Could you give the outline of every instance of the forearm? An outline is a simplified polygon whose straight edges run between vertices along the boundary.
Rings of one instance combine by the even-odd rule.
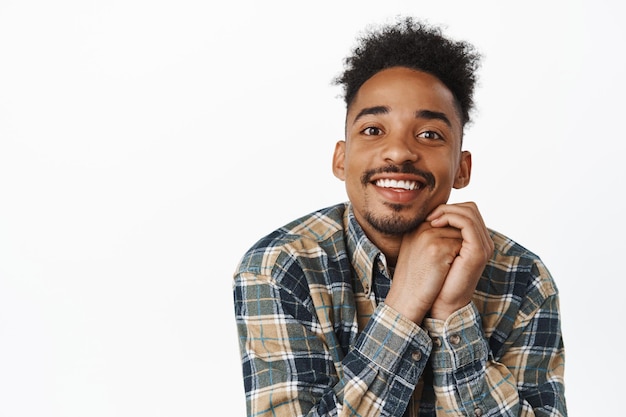
[[[382,304],[376,310],[364,331],[360,334],[354,347],[343,362],[344,376],[349,385],[361,386],[361,390],[344,390],[344,405],[357,412],[354,415],[395,416],[403,414],[412,395],[416,385],[426,366],[433,345],[426,332],[388,306]],[[357,357],[355,363],[348,359]],[[361,375],[353,371],[358,370]],[[367,387],[363,381],[367,381]]]
[[[264,302],[273,304],[272,314],[258,314],[235,293],[237,318],[247,401],[248,415],[281,417],[334,415],[386,416],[402,415],[430,355],[431,341],[425,332],[390,308],[383,305],[376,309],[365,329],[359,335],[353,334],[353,346],[342,346],[334,329],[316,325],[315,315],[302,304],[294,308],[298,302],[287,293],[267,284],[260,283],[254,290]],[[252,289],[249,282],[245,284],[247,293]],[[311,315],[306,318],[302,311],[308,311]]]
[[[517,340],[518,344],[513,343],[503,357],[496,361],[492,356],[482,331],[480,318],[472,304],[460,310],[444,323],[428,320],[425,324],[434,340],[434,346],[431,358],[434,376],[434,385],[439,411],[443,415],[484,416],[566,416],[562,380],[562,354],[557,341],[555,345],[528,345],[528,333],[521,331],[521,338]],[[524,328],[536,331],[536,327],[528,323]]]

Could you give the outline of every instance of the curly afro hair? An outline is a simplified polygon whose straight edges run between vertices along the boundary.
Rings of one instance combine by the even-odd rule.
[[[456,99],[463,127],[470,121],[470,113],[473,108],[473,93],[477,78],[475,73],[479,66],[481,57],[472,45],[466,42],[452,40],[443,36],[441,29],[415,20],[410,17],[405,17],[394,24],[371,30],[358,39],[358,45],[352,50],[353,54],[345,59],[345,71],[334,80],[334,84],[343,86],[345,104],[349,107],[361,86],[376,73],[387,68],[401,66],[429,73],[446,85]]]

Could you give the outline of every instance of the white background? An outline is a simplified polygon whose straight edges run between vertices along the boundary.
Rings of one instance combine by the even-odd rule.
[[[370,23],[383,22],[402,12],[446,26],[448,35],[473,42],[485,57],[476,94],[477,111],[464,143],[475,154],[472,184],[452,199],[477,201],[488,224],[542,256],[560,286],[566,350],[566,387],[570,416],[615,416],[623,403],[621,377],[626,372],[620,340],[624,330],[624,183],[626,64],[624,49],[626,14],[618,1],[330,1],[302,2],[166,0],[19,1],[0,0],[0,415],[65,417],[134,416],[244,416],[245,408],[232,304],[231,275],[243,251],[262,235],[306,212],[345,200],[343,184],[331,175],[330,162],[335,141],[342,138],[344,111],[339,89],[331,85],[360,30]]]

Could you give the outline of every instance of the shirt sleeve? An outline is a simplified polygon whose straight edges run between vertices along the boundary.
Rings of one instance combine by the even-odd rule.
[[[240,274],[235,278],[234,291],[235,310],[241,354],[248,416],[294,417],[299,416],[395,416],[402,415],[430,356],[432,341],[426,332],[384,304],[378,306],[365,327],[343,355],[337,347],[341,343],[335,331],[325,332],[316,319],[316,310],[268,277],[251,274]]]
[[[423,324],[432,337],[434,346],[431,356],[434,378],[434,387],[437,403],[437,415],[456,416],[545,416],[562,417],[566,416],[563,382],[563,347],[560,331],[558,301],[556,294],[547,298],[529,314],[520,313],[504,353],[495,361],[482,330],[480,317],[473,302],[459,310],[445,321],[427,318]]]

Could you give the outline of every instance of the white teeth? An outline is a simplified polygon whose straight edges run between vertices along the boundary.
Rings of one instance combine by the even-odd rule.
[[[387,188],[399,188],[407,190],[415,190],[419,188],[419,183],[414,181],[397,180],[389,179],[378,179],[375,184],[380,187]]]

